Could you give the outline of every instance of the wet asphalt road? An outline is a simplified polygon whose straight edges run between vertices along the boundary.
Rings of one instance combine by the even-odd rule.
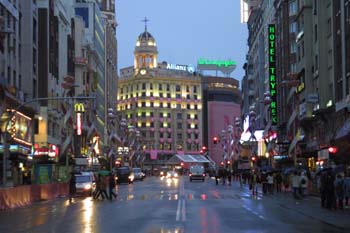
[[[37,203],[28,207],[8,211],[0,212],[0,232],[51,233],[65,232],[104,233],[114,232],[131,233],[213,233],[230,232],[245,233],[276,232],[297,233],[301,232],[310,233],[316,232],[325,233],[350,232],[350,230],[322,221],[317,218],[292,208],[290,202],[284,203],[283,198],[279,201],[272,197],[252,197],[246,187],[240,188],[236,182],[233,186],[224,185],[216,186],[214,180],[208,179],[204,182],[199,181],[189,182],[188,177],[183,177],[178,180],[169,180],[156,177],[150,177],[142,181],[135,182],[129,185],[125,184],[118,187],[118,198],[112,201],[106,200],[93,200],[89,197],[77,197],[71,203],[65,198],[61,198],[54,201]]]

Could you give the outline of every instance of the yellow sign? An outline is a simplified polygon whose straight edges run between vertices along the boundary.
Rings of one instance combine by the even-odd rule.
[[[85,108],[83,103],[75,103],[74,108],[75,112],[85,112]]]

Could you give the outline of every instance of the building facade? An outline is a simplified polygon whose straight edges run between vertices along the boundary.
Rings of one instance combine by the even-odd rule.
[[[145,159],[143,163],[145,166],[154,167],[165,165],[169,158],[175,154],[199,154],[202,144],[202,87],[200,77],[188,71],[187,66],[182,66],[163,62],[158,64],[158,52],[156,42],[153,36],[148,32],[146,27],[144,32],[140,34],[136,42],[134,53],[134,66],[121,69],[120,76],[118,82],[118,109],[121,118],[127,119],[128,123],[139,130],[145,155]]]
[[[208,149],[208,155],[216,164],[220,164],[222,162],[237,160],[238,158],[238,153],[237,149],[227,145],[226,142],[232,142],[229,140],[234,140],[235,144],[239,141],[239,137],[233,133],[238,130],[239,125],[236,125],[236,120],[241,118],[241,111],[240,107],[241,101],[241,93],[239,89],[239,81],[233,78],[215,77],[202,77],[203,99],[203,115],[202,122],[207,122],[207,124],[203,124],[203,143]],[[228,130],[231,125],[234,129],[230,134],[226,134]],[[218,137],[218,141],[215,145],[213,138]],[[223,136],[223,131],[226,131]]]

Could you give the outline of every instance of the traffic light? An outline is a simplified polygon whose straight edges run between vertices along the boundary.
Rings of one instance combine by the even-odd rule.
[[[227,165],[230,165],[231,163],[231,161],[229,159],[227,162]]]
[[[329,147],[328,149],[329,153],[335,154],[335,152],[336,154],[338,150],[337,147]]]
[[[219,137],[215,136],[213,138],[213,143],[216,144],[218,143],[218,138]]]

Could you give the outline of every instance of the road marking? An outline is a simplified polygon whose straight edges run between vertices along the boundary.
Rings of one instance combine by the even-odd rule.
[[[242,205],[243,208],[255,215],[261,219],[265,220],[265,218],[257,212],[248,207],[244,205]]]
[[[176,221],[180,221],[180,216],[181,202],[183,200],[179,199],[178,202],[176,214]]]
[[[183,205],[182,212],[182,221],[186,221],[186,208],[185,201],[184,199],[182,203],[183,203],[182,207]]]

